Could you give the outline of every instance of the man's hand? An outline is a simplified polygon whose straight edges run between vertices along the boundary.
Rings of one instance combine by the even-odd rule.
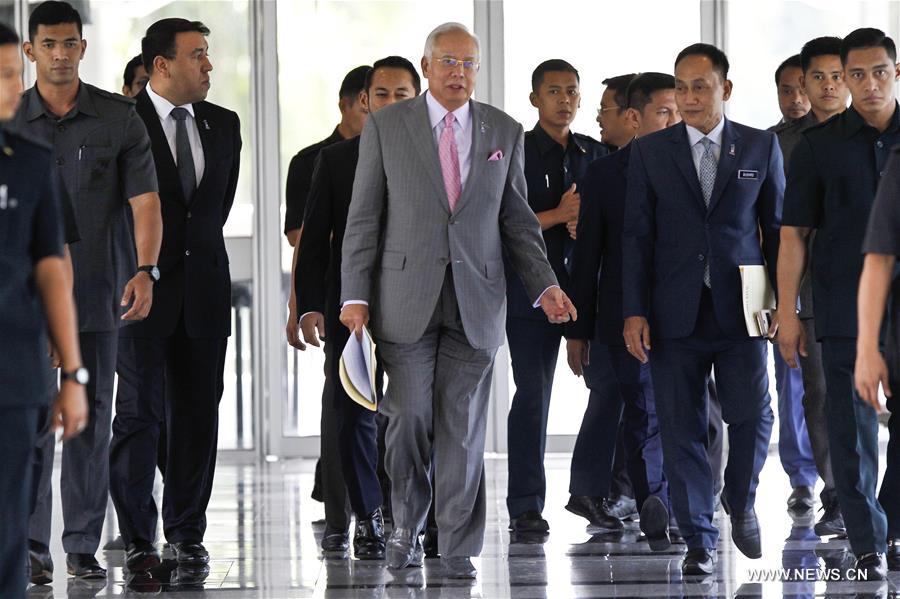
[[[857,352],[854,375],[856,388],[863,400],[874,408],[877,414],[882,411],[878,396],[878,388],[880,383],[887,397],[891,397],[892,393],[889,386],[889,378],[887,366],[881,353],[874,347]]]
[[[126,284],[121,301],[121,306],[124,307],[131,303],[131,308],[120,319],[130,321],[142,320],[147,317],[152,306],[153,292],[153,281],[148,273],[140,271]]]
[[[84,386],[74,381],[64,380],[61,385],[57,398],[53,403],[51,415],[51,427],[54,431],[61,427],[63,431],[62,440],[68,440],[82,432],[87,425],[89,420],[86,394]]]
[[[348,328],[351,332],[356,334],[358,340],[362,340],[362,331],[364,326],[368,323],[369,317],[369,310],[367,305],[363,304],[349,304],[342,307],[339,319],[342,324]]]
[[[52,341],[48,341],[48,355],[50,359],[50,365],[52,369],[60,368],[59,367],[61,363],[61,358],[60,354],[58,350],[55,346]]]
[[[576,189],[576,185],[574,182],[569,189],[563,194],[559,203],[556,209],[561,222],[568,223],[577,220],[580,208],[580,196]]]
[[[558,286],[554,286],[545,291],[540,299],[540,306],[547,316],[549,321],[555,324],[568,322],[570,319],[573,321],[577,320],[577,310],[568,297]]]
[[[649,358],[646,352],[651,350],[650,329],[647,318],[640,316],[633,316],[625,319],[624,324],[623,336],[625,341],[627,351],[642,363],[646,364]]]
[[[801,357],[808,357],[806,345],[807,341],[805,332],[795,311],[788,309],[783,312],[777,311],[773,316],[772,328],[775,332],[775,337],[781,356],[791,368],[799,368],[798,352]]]
[[[566,227],[569,235],[571,239],[576,240],[577,236],[577,226],[578,222],[576,218],[576,220],[570,221],[566,223]]]
[[[566,343],[567,355],[568,364],[573,373],[579,377],[583,375],[583,367],[589,365],[589,356],[590,342],[586,340],[576,339],[568,339]]]
[[[286,338],[289,345],[300,351],[303,351],[307,348],[300,338],[300,326],[298,322],[298,318],[296,312],[296,307],[293,302],[289,302],[289,312],[285,328]]]
[[[300,327],[303,333],[304,340],[312,346],[320,347],[319,341],[325,341],[325,330],[324,315],[319,312],[309,312],[302,317],[300,323]]]

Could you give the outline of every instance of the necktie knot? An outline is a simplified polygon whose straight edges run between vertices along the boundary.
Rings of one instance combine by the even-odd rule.
[[[448,112],[445,116],[443,120],[444,120],[445,127],[452,127],[456,121],[455,114],[454,116],[453,112]]]
[[[705,150],[709,150],[711,145],[713,143],[711,139],[707,137],[702,137],[704,138],[701,138],[700,142],[703,146]]]
[[[171,110],[170,115],[172,118],[178,121],[185,121],[189,114],[185,108],[180,107],[176,107]]]

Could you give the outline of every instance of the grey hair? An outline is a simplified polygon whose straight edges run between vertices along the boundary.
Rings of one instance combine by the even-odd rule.
[[[480,39],[464,25],[457,22],[447,22],[440,25],[433,30],[429,34],[426,40],[424,50],[424,56],[427,60],[431,60],[437,38],[444,34],[457,31],[464,32],[473,38],[476,46],[476,59],[480,60]]]

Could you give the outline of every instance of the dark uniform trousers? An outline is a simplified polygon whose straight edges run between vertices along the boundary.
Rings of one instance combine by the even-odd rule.
[[[162,508],[165,538],[171,543],[186,541],[202,541],[206,527],[206,510],[211,494],[217,453],[218,407],[224,388],[223,377],[227,338],[191,338],[187,334],[182,316],[172,336],[161,338],[123,338],[119,359],[120,378],[117,396],[117,414],[113,423],[114,441],[110,449],[110,466],[113,471],[111,493],[116,509],[123,539],[127,544],[139,539],[152,542],[156,539],[157,507],[152,497],[161,417],[165,414],[168,443]]]
[[[854,375],[856,356],[856,338],[825,337],[822,341],[822,354],[827,388],[826,407],[832,466],[838,498],[853,553],[857,556],[872,552],[885,552],[887,537],[900,537],[900,422],[896,414],[900,406],[896,397],[888,398],[887,408],[893,413],[889,421],[890,437],[887,454],[887,466],[878,500],[876,494],[878,479],[878,422],[876,412],[860,398],[855,388]]]
[[[708,421],[709,413],[706,389],[710,368],[715,367],[717,392],[724,422],[728,423],[729,450],[724,477],[724,495],[733,513],[740,513],[754,507],[758,477],[765,460],[774,419],[769,398],[765,340],[752,338],[734,339],[724,334],[716,321],[710,289],[703,288],[697,321],[693,333],[684,339],[657,339],[651,357],[651,366],[664,453],[664,467],[675,517],[689,548],[716,548],[719,533],[712,521],[714,510],[714,477],[707,452],[709,441]]]
[[[116,331],[91,333],[85,332],[78,334],[84,366],[90,371],[91,379],[86,388],[89,410],[89,423],[82,433],[65,444],[62,452],[60,494],[63,511],[64,528],[62,538],[65,553],[95,553],[99,546],[109,493],[109,462],[107,458],[109,443],[118,335]],[[51,484],[54,440],[51,435],[42,440],[39,449],[43,466],[39,483],[39,492],[29,523],[30,539],[49,546],[50,539],[52,508]]]
[[[836,497],[835,482],[831,464],[825,402],[826,404],[826,389],[825,376],[822,361],[822,347],[816,336],[814,318],[800,319],[807,338],[807,356],[799,356],[803,380],[803,405],[805,422],[814,461],[819,475],[825,483],[820,497],[824,504]]]
[[[3,515],[0,519],[0,584],[0,597],[11,598],[25,597],[26,581],[26,559],[29,547],[24,543],[28,530],[29,501],[32,497],[32,458],[41,416],[48,411],[35,404],[34,406],[0,408],[0,495],[3,499]]]

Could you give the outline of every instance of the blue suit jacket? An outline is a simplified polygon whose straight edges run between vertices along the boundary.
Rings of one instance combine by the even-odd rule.
[[[726,119],[716,179],[708,210],[705,206],[684,123],[632,141],[624,224],[623,251],[623,289],[624,317],[646,316],[655,337],[673,339],[689,336],[695,328],[703,283],[704,266],[709,259],[713,304],[718,325],[728,337],[747,337],[742,307],[739,265],[765,264],[774,286],[785,181],[780,148],[775,134],[741,125]]]
[[[622,270],[622,235],[627,186],[627,172],[631,148],[630,144],[615,152],[594,161],[588,166],[581,192],[581,206],[575,248],[573,253],[569,295],[579,312],[579,319],[566,325],[566,337],[574,339],[594,339],[608,345],[623,345]]]

